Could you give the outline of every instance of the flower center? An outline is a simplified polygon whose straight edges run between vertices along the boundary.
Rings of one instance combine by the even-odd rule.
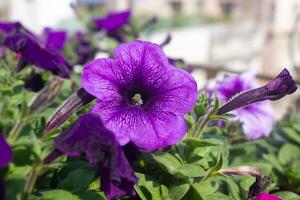
[[[134,105],[138,106],[142,106],[143,104],[143,102],[142,95],[138,93],[135,93],[131,100],[132,100],[131,104]]]
[[[123,93],[127,103],[130,105],[135,106],[142,107],[146,107],[151,101],[152,94],[150,90],[148,88],[138,85],[140,86],[131,86],[120,92]]]

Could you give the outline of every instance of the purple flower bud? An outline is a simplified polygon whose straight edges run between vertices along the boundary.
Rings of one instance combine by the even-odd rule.
[[[162,47],[166,46],[167,45],[171,42],[172,38],[171,34],[168,34],[166,38],[164,40],[160,45]]]
[[[158,19],[156,16],[154,16],[152,17],[145,22],[141,27],[141,30],[143,30],[157,23]]]
[[[86,92],[83,88],[80,88],[69,97],[55,112],[50,118],[47,123],[46,126],[44,133],[45,134],[49,132],[51,130],[58,127],[66,121],[71,115],[77,111],[83,106],[87,104],[92,101],[95,97]]]
[[[11,161],[13,156],[13,153],[11,148],[8,143],[7,143],[3,134],[1,132],[0,134],[0,167],[4,167],[8,165]]]
[[[295,82],[291,76],[287,69],[284,69],[276,78],[266,85],[255,89],[244,92],[235,97],[224,105],[219,109],[218,114],[223,114],[242,107],[258,102],[266,100],[277,100],[287,95],[291,94],[297,90],[297,87]]]
[[[101,187],[104,191],[107,199],[109,200],[116,197],[124,195],[135,195],[134,186],[137,182],[137,179],[131,166],[126,158],[122,148],[117,141],[113,133],[105,128],[99,115],[92,113],[81,115],[75,123],[62,134],[55,139],[55,148],[61,152],[70,156],[76,157],[84,154],[91,165],[98,164],[101,168],[100,176],[101,178]]]

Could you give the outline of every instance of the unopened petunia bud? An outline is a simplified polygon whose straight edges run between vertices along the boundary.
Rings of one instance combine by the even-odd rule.
[[[220,115],[231,111],[248,105],[254,103],[266,100],[277,100],[287,95],[291,94],[297,90],[297,87],[295,82],[291,76],[287,69],[284,69],[276,78],[266,85],[255,89],[244,92],[240,94],[228,102],[219,109],[218,114]]]

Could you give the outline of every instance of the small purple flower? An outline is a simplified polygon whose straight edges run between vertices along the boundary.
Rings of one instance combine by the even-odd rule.
[[[114,132],[118,141],[123,145],[131,141],[138,147],[146,151],[150,151],[177,143],[184,135],[187,129],[185,121],[183,117],[185,113],[190,112],[196,102],[197,94],[197,88],[195,80],[187,73],[182,70],[169,65],[167,58],[158,45],[152,43],[140,41],[135,41],[119,45],[114,51],[115,59],[97,59],[89,63],[85,66],[81,80],[84,89],[92,95],[98,98],[98,103],[94,106],[93,111],[100,114],[104,122],[105,126]]]
[[[72,67],[70,65],[61,55],[55,52],[42,47],[39,42],[31,35],[21,29],[22,30],[16,30],[11,32],[4,37],[3,45],[13,51],[21,54],[22,58],[28,62],[37,66],[38,67],[51,71],[55,74],[60,76],[64,78],[68,78]]]
[[[90,164],[96,164],[101,167],[101,171],[100,175],[101,179],[101,186],[105,193],[107,199],[109,200],[116,197],[124,195],[135,195],[134,186],[137,182],[137,179],[131,166],[126,158],[121,146],[120,146],[112,132],[105,128],[99,115],[94,113],[89,113],[81,116],[79,118],[75,123],[62,134],[55,139],[55,148],[61,152],[70,156],[80,156],[81,154],[85,154]]]
[[[0,167],[4,167],[8,165],[11,161],[13,156],[13,153],[11,148],[8,143],[7,143],[3,134],[1,132],[0,134]]]
[[[63,31],[56,31],[52,29],[47,27],[48,28],[45,28],[43,32],[44,42],[45,48],[59,53],[63,51],[64,49],[65,43],[67,39],[67,32]]]
[[[115,31],[120,28],[127,24],[129,22],[131,14],[131,11],[129,10],[125,10],[127,11],[117,12],[109,12],[108,15],[103,18],[95,18],[92,20],[95,25],[100,29],[107,30],[105,31],[111,32]]]
[[[81,65],[85,64],[89,61],[93,59],[94,59],[96,52],[97,52],[88,38],[88,35],[79,31],[77,31],[75,37],[76,38],[75,45],[75,51],[78,57],[76,64],[80,64]]]
[[[256,200],[282,200],[282,199],[274,195],[273,195],[266,193],[262,193],[258,195],[253,199]]]
[[[247,73],[239,76],[226,77],[223,81],[217,83],[216,88],[219,97],[221,101],[229,101],[219,109],[218,114],[223,114],[229,112],[237,115],[239,119],[243,124],[244,131],[249,139],[256,139],[263,136],[268,136],[271,131],[274,119],[272,110],[269,102],[264,101],[267,100],[276,100],[281,98],[296,91],[297,87],[294,81],[287,70],[285,68],[276,78],[266,85],[258,88],[254,83],[254,76],[249,76]]]

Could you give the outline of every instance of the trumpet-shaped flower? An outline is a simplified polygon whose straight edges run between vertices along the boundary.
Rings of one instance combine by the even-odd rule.
[[[107,199],[109,200],[113,198],[124,195],[134,195],[134,184],[137,183],[137,179],[131,166],[126,158],[122,148],[117,141],[113,133],[104,127],[100,117],[94,113],[90,113],[80,116],[79,118],[75,123],[62,134],[55,139],[55,148],[61,152],[70,156],[80,156],[81,154],[85,154],[90,164],[97,164],[101,169],[100,178],[101,176],[101,186],[105,193]]]
[[[114,51],[114,59],[97,59],[89,63],[85,66],[81,80],[84,89],[92,95],[98,98],[98,103],[93,107],[93,111],[100,114],[106,126],[115,133],[117,140],[123,145],[131,141],[138,147],[146,151],[150,151],[177,143],[184,135],[187,129],[184,118],[184,114],[191,111],[196,101],[197,95],[196,82],[187,72],[169,65],[167,58],[158,45],[152,43],[140,41],[135,41],[119,45]]]

